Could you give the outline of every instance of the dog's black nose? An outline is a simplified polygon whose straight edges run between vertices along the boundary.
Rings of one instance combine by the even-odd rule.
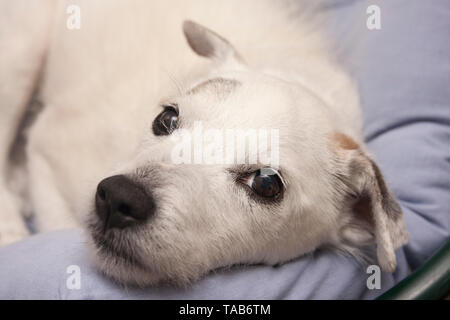
[[[123,175],[117,175],[105,179],[100,182],[97,188],[96,201],[95,199],[97,216],[104,222],[105,229],[116,228],[123,228],[141,223],[154,214],[155,208],[155,204],[151,195],[146,193],[142,186]]]

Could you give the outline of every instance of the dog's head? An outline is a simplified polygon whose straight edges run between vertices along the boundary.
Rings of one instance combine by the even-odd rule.
[[[322,246],[333,246],[358,256],[359,248],[376,243],[379,263],[384,270],[392,272],[396,265],[394,250],[408,240],[399,206],[388,189],[377,166],[366,154],[363,146],[333,128],[333,120],[325,103],[310,91],[301,86],[247,67],[229,42],[208,29],[191,22],[185,22],[184,31],[190,47],[199,55],[213,60],[213,69],[206,76],[191,83],[184,92],[163,102],[150,121],[151,127],[134,159],[114,175],[100,182],[95,197],[94,213],[90,216],[88,225],[96,252],[96,260],[103,271],[121,281],[143,285],[166,281],[186,283],[213,269],[239,263],[281,263]]]

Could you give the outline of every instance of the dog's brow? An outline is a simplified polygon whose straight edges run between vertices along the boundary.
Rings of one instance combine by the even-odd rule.
[[[258,164],[240,164],[234,165],[228,168],[227,171],[231,173],[238,174],[245,173],[249,173],[266,168],[271,168],[271,167],[261,163],[256,163]],[[275,171],[279,173],[283,170],[279,168]]]
[[[241,82],[233,79],[228,79],[219,77],[215,78],[209,79],[197,85],[186,93],[189,95],[196,94],[200,92],[211,90],[212,92],[216,92],[218,94],[222,97],[226,97],[229,94],[234,91],[235,88],[241,85]]]

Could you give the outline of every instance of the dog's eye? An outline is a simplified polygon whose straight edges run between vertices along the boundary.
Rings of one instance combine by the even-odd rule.
[[[261,197],[266,199],[270,199],[274,200],[280,197],[284,189],[284,185],[282,180],[277,171],[271,168],[263,168],[254,172],[246,178],[246,183],[255,193]]]
[[[179,117],[178,111],[175,107],[171,106],[164,106],[164,110],[155,118],[152,128],[155,135],[159,136],[164,135],[169,135],[178,127]]]

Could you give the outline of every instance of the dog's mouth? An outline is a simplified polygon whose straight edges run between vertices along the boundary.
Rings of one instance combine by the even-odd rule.
[[[122,230],[109,230],[105,231],[102,225],[97,225],[91,222],[88,226],[89,231],[98,255],[100,259],[113,260],[117,263],[121,263],[127,266],[133,266],[146,271],[148,267],[143,261],[139,252],[139,249],[130,236],[129,232],[125,232]]]

